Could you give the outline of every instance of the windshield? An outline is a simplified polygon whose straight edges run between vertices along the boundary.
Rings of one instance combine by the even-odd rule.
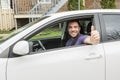
[[[36,20],[36,21],[31,22],[24,26],[16,30],[15,30],[9,34],[0,34],[0,43],[5,41],[15,35],[23,31],[34,24],[44,19],[49,17],[50,16],[45,16],[41,18]]]

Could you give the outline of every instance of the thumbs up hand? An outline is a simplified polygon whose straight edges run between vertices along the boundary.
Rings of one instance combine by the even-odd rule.
[[[98,44],[100,41],[100,36],[98,31],[94,29],[94,26],[92,24],[91,29],[91,34],[90,38],[91,44]]]

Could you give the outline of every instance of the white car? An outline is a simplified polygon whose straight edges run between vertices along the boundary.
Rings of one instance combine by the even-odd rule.
[[[120,10],[104,10],[100,9],[102,10],[86,10],[74,11],[58,13],[45,16],[42,18],[34,22],[28,24],[14,32],[8,37],[3,40],[1,40],[0,47],[0,80],[120,80]],[[72,20],[76,19],[79,20],[81,25],[83,29],[83,34],[87,34],[88,35],[89,31],[88,29],[92,23],[94,25],[96,30],[99,31],[100,35],[100,43],[96,45],[81,45],[66,47],[65,44],[67,40],[66,28],[68,20]]]

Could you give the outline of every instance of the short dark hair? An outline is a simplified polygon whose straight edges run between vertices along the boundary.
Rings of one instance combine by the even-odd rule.
[[[81,26],[79,20],[70,20],[70,22],[69,20],[67,24],[68,24],[72,22],[77,22],[80,28]],[[67,26],[68,28],[68,25]]]

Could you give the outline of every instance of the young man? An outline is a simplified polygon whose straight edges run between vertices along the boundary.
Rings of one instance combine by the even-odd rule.
[[[100,36],[98,31],[94,30],[94,26],[91,26],[91,35],[89,36],[90,35],[86,35],[80,34],[80,31],[81,29],[79,21],[74,21],[76,20],[68,22],[68,28],[67,29],[69,34],[71,38],[67,41],[66,46],[78,45],[83,44],[98,44],[100,40]]]

